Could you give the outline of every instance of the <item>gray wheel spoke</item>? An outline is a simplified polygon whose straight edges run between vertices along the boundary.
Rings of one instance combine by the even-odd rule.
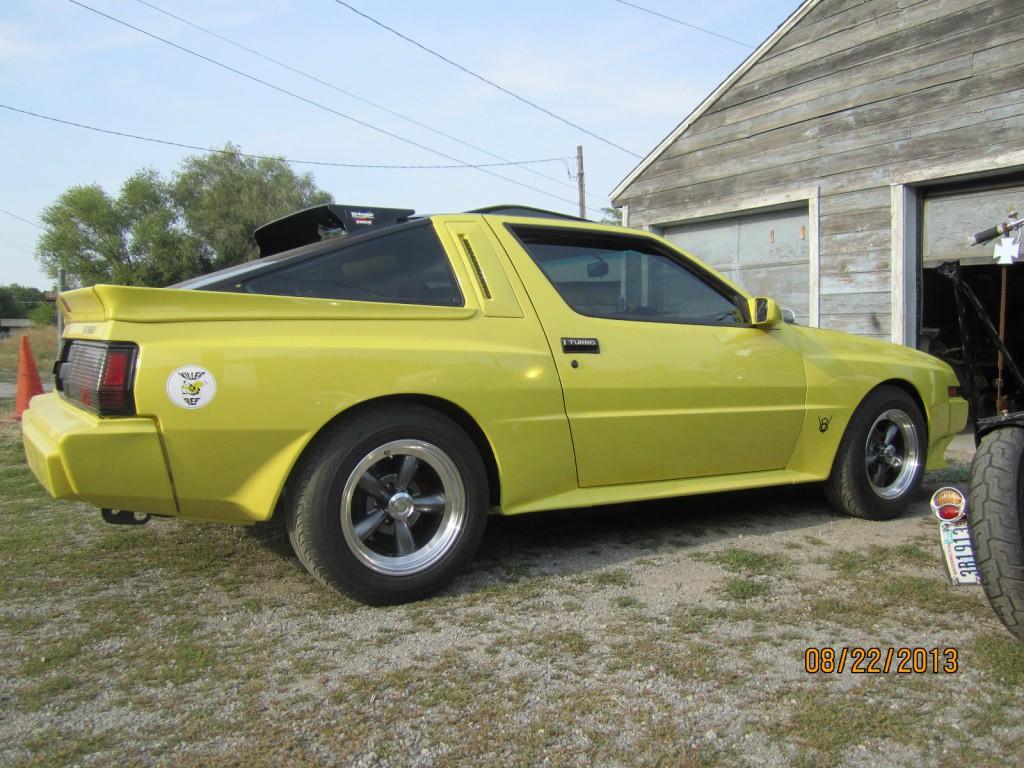
[[[404,457],[396,482],[396,490],[401,491],[406,491],[419,465],[419,459],[412,455],[408,455]]]
[[[884,485],[886,470],[886,464],[883,462],[878,462],[877,468],[874,470],[873,481],[875,485],[880,487]]]
[[[367,470],[360,478],[358,482],[358,487],[371,496],[386,503],[390,499],[390,495],[379,479],[374,476]]]
[[[399,555],[406,555],[410,554],[416,550],[416,545],[410,529],[405,521],[395,519],[394,525],[397,547]]]
[[[384,510],[377,510],[368,516],[353,527],[354,532],[361,540],[365,540],[368,536],[375,532],[388,516]]]
[[[420,513],[431,514],[444,513],[446,505],[446,500],[443,494],[434,494],[432,495],[426,495],[413,498],[414,505],[414,509]]]
[[[382,443],[368,452],[351,470],[342,492],[339,512],[342,535],[351,552],[364,567],[384,576],[405,576],[424,572],[449,555],[463,533],[468,516],[466,486],[458,467],[449,454],[432,444],[415,438],[403,438]]]
[[[868,480],[875,494],[883,500],[901,499],[914,485],[920,474],[925,456],[914,419],[908,411],[897,406],[883,411],[876,417],[866,436],[865,445],[864,464]]]
[[[885,436],[884,441],[884,445],[888,446],[892,444],[899,432],[899,427],[895,424],[891,424],[887,430]]]

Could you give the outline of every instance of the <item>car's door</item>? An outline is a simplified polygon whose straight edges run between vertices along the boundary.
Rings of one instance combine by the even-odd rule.
[[[667,480],[782,469],[787,465],[803,422],[805,406],[805,376],[797,343],[786,327],[769,330],[749,326],[744,296],[660,241],[640,235],[614,234],[570,226],[509,225],[496,227],[534,303],[557,364],[575,448],[581,487]]]

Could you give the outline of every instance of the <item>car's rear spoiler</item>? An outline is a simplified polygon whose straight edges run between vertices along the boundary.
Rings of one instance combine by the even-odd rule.
[[[326,234],[340,230],[349,235],[371,228],[389,226],[406,221],[415,214],[414,210],[330,204],[325,204],[298,211],[263,225],[254,231],[254,237],[260,249],[260,257],[268,256],[322,240]]]

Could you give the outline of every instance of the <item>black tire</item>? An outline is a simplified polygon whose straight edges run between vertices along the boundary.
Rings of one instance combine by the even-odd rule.
[[[317,441],[299,467],[288,499],[286,525],[293,550],[309,572],[324,584],[368,605],[397,604],[421,599],[439,591],[462,571],[477,549],[486,524],[489,502],[486,471],[476,446],[458,425],[442,414],[423,406],[407,405],[373,412],[367,411],[343,420]],[[403,468],[410,457],[414,460],[407,479],[403,480]]]
[[[906,508],[920,485],[927,457],[927,435],[923,417],[915,401],[903,390],[895,386],[883,385],[870,392],[855,411],[839,445],[825,490],[830,503],[838,510],[853,516],[873,520],[885,520],[895,518]],[[891,463],[898,460],[902,461],[898,467]]]
[[[1009,427],[995,430],[984,437],[973,458],[968,504],[968,517],[984,592],[996,615],[1013,635],[1024,641],[1024,500],[1024,488],[1021,474],[1024,469],[1024,428]]]

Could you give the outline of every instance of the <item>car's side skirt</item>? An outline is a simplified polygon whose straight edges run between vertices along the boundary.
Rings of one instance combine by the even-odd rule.
[[[820,476],[786,470],[768,471],[633,484],[585,488],[579,488],[568,492],[534,501],[530,503],[502,509],[500,513],[508,515],[559,509],[587,507],[740,490],[815,482],[826,479]]]

